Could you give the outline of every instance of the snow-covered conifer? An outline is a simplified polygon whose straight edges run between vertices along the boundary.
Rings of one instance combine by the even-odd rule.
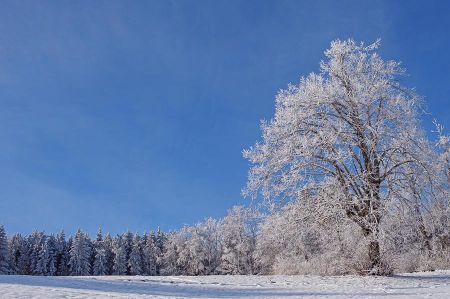
[[[89,275],[91,271],[91,263],[90,265],[91,251],[90,241],[88,236],[79,229],[78,229],[71,245],[70,252],[70,258],[69,262],[71,271],[71,275],[78,276]]]
[[[9,274],[10,272],[9,264],[8,251],[8,242],[5,230],[3,225],[0,225],[0,275]]]
[[[135,233],[134,239],[133,237],[132,247],[129,259],[128,260],[128,266],[130,274],[131,275],[141,275],[142,273],[143,259],[141,239],[139,235]]]
[[[69,275],[69,266],[70,254],[69,252],[71,244],[69,246],[67,243],[64,231],[61,231],[57,234],[56,239],[56,275],[63,276]]]
[[[23,274],[20,268],[20,262],[23,252],[22,250],[24,241],[25,241],[22,235],[20,234],[15,234],[10,238],[8,246],[9,265],[11,273],[16,274]]]
[[[114,238],[113,243],[114,262],[113,269],[113,274],[116,275],[126,275],[127,273],[127,257],[125,247],[121,235],[120,237],[119,235]]]
[[[155,237],[154,233],[152,232],[149,234],[145,234],[143,238],[143,246],[142,250],[143,258],[142,269],[143,267],[143,273],[146,275],[150,275],[152,276],[157,274],[157,259],[159,255],[158,250],[159,252],[159,249],[156,244]]]
[[[95,250],[95,258],[93,268],[93,275],[106,275],[107,273],[107,265],[106,252],[104,248],[102,247],[96,247]]]
[[[44,276],[48,275],[48,271],[49,271],[48,267],[50,256],[49,251],[46,240],[46,239],[45,235],[44,238],[40,245],[38,253],[38,258],[34,272],[37,275]]]
[[[105,251],[105,257],[106,261],[105,270],[105,275],[112,275],[114,272],[114,258],[113,245],[113,241],[109,233],[107,233],[103,241],[103,247]]]

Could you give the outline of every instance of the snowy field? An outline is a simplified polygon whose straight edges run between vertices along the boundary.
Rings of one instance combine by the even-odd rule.
[[[352,276],[340,277],[294,276],[214,276],[192,277],[143,277],[115,276],[93,277],[42,277],[20,276],[0,276],[0,298],[450,298],[450,271],[438,271],[434,272],[408,274],[391,277],[356,277]]]

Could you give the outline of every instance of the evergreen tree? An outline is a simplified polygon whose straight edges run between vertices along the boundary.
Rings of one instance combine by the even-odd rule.
[[[127,268],[126,274],[128,274],[129,275],[131,271],[130,270],[128,263],[132,249],[133,238],[133,234],[131,232],[127,231],[128,232],[123,233],[122,238],[122,246],[124,250],[126,258],[126,262]]]
[[[38,258],[36,263],[36,267],[34,271],[36,275],[44,276],[48,275],[49,254],[49,252],[46,240],[44,238],[40,245],[40,247],[38,253]]]
[[[114,263],[113,267],[113,271],[114,275],[126,275],[127,273],[127,259],[125,247],[123,244],[122,237],[118,235],[113,241]]]
[[[44,241],[44,234],[43,232],[33,231],[33,233],[29,236],[28,241],[29,239],[29,256],[30,264],[29,266],[30,274],[36,275],[40,275],[40,269],[38,269],[38,267],[39,257],[42,245]]]
[[[5,274],[9,274],[10,270],[8,260],[8,243],[6,233],[3,225],[0,225],[0,275]]]
[[[69,265],[68,267],[70,256],[69,257],[69,252],[70,246],[68,246],[68,245],[66,240],[64,231],[62,231],[56,235],[56,275],[63,276],[69,275]]]
[[[93,275],[101,276],[107,274],[107,263],[106,252],[104,248],[102,247],[97,247],[95,250],[95,259],[93,269]]]
[[[154,276],[152,275],[157,275],[157,259],[159,255],[159,249],[156,245],[155,238],[155,236],[153,232],[149,233],[151,234],[145,234],[144,236],[143,249],[143,268],[144,274]]]
[[[19,263],[21,258],[22,252],[22,248],[24,240],[24,238],[19,234],[14,234],[9,241],[8,245],[9,259],[9,265],[11,273],[16,274],[25,274],[21,272]]]
[[[57,274],[57,258],[58,254],[57,249],[57,241],[54,235],[50,235],[47,239],[47,243],[48,257],[49,255],[48,262],[48,271],[47,275],[52,276],[58,275]]]
[[[157,256],[157,274],[160,274],[163,262],[165,249],[165,244],[167,240],[167,237],[158,226],[156,237],[155,235],[155,241],[157,248],[157,252],[156,250]]]
[[[104,248],[104,244],[103,237],[101,229],[99,229],[97,235],[96,239],[94,242],[94,254],[93,271],[93,275],[106,275],[107,269],[107,267],[106,252]]]
[[[105,251],[106,267],[105,271],[105,275],[112,275],[114,272],[114,258],[113,245],[113,241],[109,233],[105,236],[103,243],[103,247]]]
[[[141,275],[142,273],[142,263],[143,265],[142,256],[141,239],[139,235],[137,234],[136,233],[133,239],[132,248],[128,262],[129,274],[132,275]]]
[[[30,268],[30,257],[29,252],[30,254],[30,248],[29,244],[28,239],[27,237],[22,237],[22,240],[21,245],[19,250],[20,252],[17,264],[17,273],[21,275],[27,275],[32,274]]]
[[[78,276],[85,275],[89,275],[91,270],[90,259],[91,253],[91,249],[89,239],[86,234],[84,234],[79,228],[73,240],[72,245],[70,249],[70,260],[69,262],[71,270],[71,275]]]

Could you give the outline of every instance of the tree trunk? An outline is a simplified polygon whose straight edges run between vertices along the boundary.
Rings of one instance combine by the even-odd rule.
[[[381,268],[381,263],[380,246],[379,242],[374,235],[375,238],[370,241],[368,247],[368,252],[370,264],[370,268],[368,270],[368,274],[371,275],[382,275],[384,274]]]

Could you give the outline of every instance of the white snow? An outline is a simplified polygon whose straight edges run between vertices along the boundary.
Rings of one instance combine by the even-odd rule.
[[[85,277],[48,277],[26,276],[0,276],[0,298],[132,298],[381,298],[450,298],[450,271],[437,271],[398,275],[391,277],[363,277],[353,276],[331,277],[309,276],[184,276],[177,277],[171,276],[107,276]]]

